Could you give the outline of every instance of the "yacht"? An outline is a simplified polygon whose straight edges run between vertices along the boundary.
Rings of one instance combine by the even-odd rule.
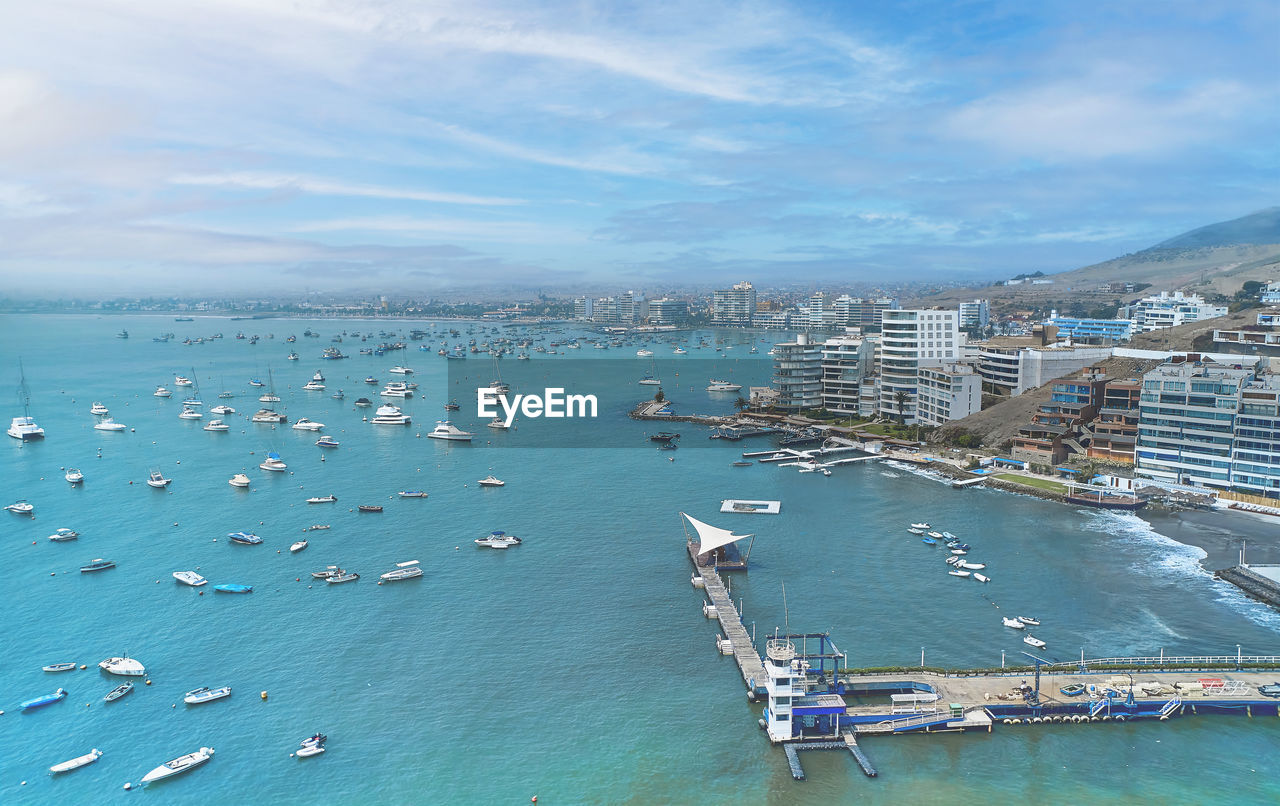
[[[227,535],[228,539],[232,542],[247,545],[257,545],[263,542],[262,538],[252,533],[240,532],[234,532]]]
[[[15,514],[30,515],[34,514],[34,506],[24,499],[18,501],[3,508]]]
[[[163,398],[170,398],[172,395],[172,391],[167,389],[165,386],[161,385],[156,388],[152,396]]]
[[[214,419],[204,426],[202,430],[220,432],[229,431],[229,426],[220,419]]]
[[[324,424],[318,422],[312,421],[305,417],[299,419],[290,427],[295,430],[319,431],[324,428]]]
[[[175,386],[185,387],[189,387],[193,386],[194,382],[190,379],[184,376],[175,376]]]
[[[375,424],[396,425],[407,425],[411,424],[411,417],[401,411],[399,407],[387,404],[379,407],[376,411],[375,417],[370,421]]]
[[[54,534],[48,535],[48,540],[56,542],[63,542],[77,539],[80,533],[68,528],[57,528]]]
[[[134,659],[126,657],[110,657],[98,663],[99,668],[108,673],[121,676],[144,676],[146,672],[144,665],[140,662]]]
[[[51,774],[58,774],[74,770],[95,762],[103,755],[102,751],[94,748],[89,753],[49,767]]]
[[[428,434],[428,438],[438,439],[452,441],[471,441],[473,434],[463,431],[453,426],[448,420],[438,421],[434,429]]]
[[[259,397],[259,402],[264,403],[276,403],[281,401],[280,397],[272,393],[268,392]]]
[[[182,412],[178,416],[182,419],[195,420],[202,419],[203,415],[201,412],[197,411],[193,408],[184,405]]]
[[[276,472],[282,472],[287,469],[287,465],[281,459],[278,453],[273,451],[267,453],[267,458],[260,464],[260,468],[264,470]]]
[[[330,494],[330,495],[307,498],[306,503],[311,504],[332,503],[336,503],[338,499],[335,495]]]
[[[171,479],[165,478],[160,470],[152,470],[146,482],[148,486],[159,489],[166,487],[171,481]]]
[[[142,778],[141,783],[144,785],[189,771],[208,762],[214,753],[214,749],[209,747],[202,747],[196,752],[187,754],[166,762],[150,771]]]
[[[388,371],[393,374],[408,375],[413,373],[413,369],[401,366],[395,366]]]
[[[509,428],[508,424],[500,417],[496,417],[486,424],[489,428],[500,430],[508,430]]]
[[[44,429],[39,426],[29,412],[29,396],[25,380],[25,376],[20,363],[20,393],[23,400],[24,416],[12,418],[11,425],[6,431],[10,436],[24,442],[43,439],[45,435]]]
[[[87,573],[110,569],[116,566],[115,561],[98,558],[85,565],[80,567],[80,573]]]
[[[250,484],[250,479],[245,473],[237,473],[227,482],[232,486],[240,488],[247,488]]]
[[[107,415],[109,412],[108,408],[100,402],[94,402],[91,407],[90,413],[94,415]]]
[[[251,417],[251,422],[258,423],[287,423],[287,417],[269,408],[262,408]]]
[[[301,388],[308,391],[322,391],[326,388],[324,384],[314,381],[310,381]]]
[[[204,585],[208,582],[204,577],[194,571],[178,571],[171,574],[179,582],[192,587],[199,587]]]
[[[475,543],[479,546],[500,549],[506,549],[514,545],[522,544],[522,539],[513,535],[509,535],[502,531],[493,531],[486,537],[475,539]]]
[[[111,432],[127,431],[127,426],[123,424],[115,422],[111,417],[105,417],[93,426],[95,430]]]
[[[741,390],[741,385],[735,384],[728,381],[711,379],[707,387],[706,391],[711,392],[736,392]]]
[[[413,560],[397,563],[394,570],[384,573],[379,578],[384,581],[395,581],[421,577],[423,573],[422,569],[418,566],[419,560]]]
[[[236,413],[235,409],[228,405],[223,404],[212,407],[210,410],[211,413],[217,415],[231,415]]]
[[[340,443],[332,437],[327,435],[323,435],[317,440],[315,444],[317,446],[325,448],[334,448],[339,447]]]
[[[390,397],[409,398],[413,397],[413,392],[404,383],[390,382],[379,394],[384,397]]]
[[[78,468],[67,468],[64,477],[67,482],[73,485],[76,485],[82,483],[84,479],[84,475]]]
[[[486,487],[501,487],[505,485],[505,482],[492,475],[490,475],[485,478],[478,481],[479,486]]]

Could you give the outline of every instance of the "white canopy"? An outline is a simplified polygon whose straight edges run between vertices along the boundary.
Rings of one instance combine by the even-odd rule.
[[[682,512],[682,516],[687,519],[697,532],[699,539],[699,555],[741,539],[755,536],[750,534],[744,535],[734,535],[731,530],[719,528],[702,522]]]

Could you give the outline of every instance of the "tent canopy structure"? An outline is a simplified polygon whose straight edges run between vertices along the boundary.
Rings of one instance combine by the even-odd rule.
[[[681,515],[693,526],[699,537],[699,545],[698,554],[706,553],[744,538],[755,537],[751,534],[736,535],[730,530],[716,527],[700,521],[682,512]]]

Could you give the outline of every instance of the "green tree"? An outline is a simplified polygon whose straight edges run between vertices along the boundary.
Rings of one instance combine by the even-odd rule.
[[[904,411],[906,403],[909,401],[909,395],[904,390],[898,389],[894,395],[894,400],[898,410],[899,418],[899,425],[905,425],[905,415]]]
[[[655,402],[661,403],[665,401],[665,396],[663,391],[660,387],[654,397]]]
[[[749,401],[740,395],[734,402],[735,409],[740,412],[746,410],[750,405]]]

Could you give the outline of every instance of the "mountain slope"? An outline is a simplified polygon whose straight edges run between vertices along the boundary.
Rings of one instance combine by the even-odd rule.
[[[1198,228],[1155,245],[1149,250],[1198,248],[1248,244],[1280,244],[1280,206],[1265,209],[1243,217]]]

